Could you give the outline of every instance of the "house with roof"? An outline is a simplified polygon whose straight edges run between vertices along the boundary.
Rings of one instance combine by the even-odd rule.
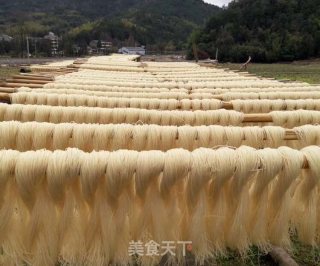
[[[144,46],[140,46],[142,47],[123,47],[118,50],[118,52],[122,54],[135,55],[144,55],[146,54],[146,50]]]
[[[110,42],[102,40],[92,40],[89,44],[88,48],[89,47],[91,48],[87,49],[89,55],[90,54],[105,54],[109,51],[111,51],[113,46],[112,42]]]
[[[10,36],[5,34],[0,34],[0,41],[11,42],[13,39],[14,38]]]

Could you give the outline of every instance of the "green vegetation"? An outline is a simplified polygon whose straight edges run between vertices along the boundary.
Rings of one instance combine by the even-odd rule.
[[[239,254],[231,251],[226,256],[222,257],[222,256],[208,263],[207,265],[226,266],[235,266],[233,265],[242,266],[274,266],[275,264],[271,256],[259,250],[259,249],[255,247],[244,257],[240,256]],[[294,260],[299,264],[297,265],[306,266],[311,266],[320,265],[320,252],[319,248],[311,248],[313,247],[303,245],[294,238],[293,244],[289,253]]]
[[[41,0],[11,0],[1,4],[0,15],[0,33],[5,33],[15,38],[12,49],[8,51],[8,46],[0,47],[0,53],[5,54],[23,55],[21,51],[25,46],[26,36],[42,37],[50,31],[62,37],[62,47],[66,55],[72,55],[72,47],[75,43],[84,52],[91,40],[104,40],[113,42],[115,46],[126,45],[147,45],[149,50],[159,51],[166,50],[179,50],[186,49],[187,40],[192,31],[204,24],[219,8],[205,3],[201,0],[155,0],[151,1],[141,0],[95,0],[91,1],[83,0],[53,0],[49,3]]]
[[[320,265],[320,249],[316,247],[312,247],[304,245],[299,242],[295,239],[294,239],[293,243],[292,252],[292,256],[298,264],[299,265],[307,266],[311,266]]]
[[[235,252],[231,251],[230,250],[226,256],[220,256],[217,258],[209,262],[208,265],[225,266],[236,266],[234,265],[241,266],[274,266],[274,262],[271,257],[267,254],[263,252],[259,251],[259,249],[255,247],[250,250],[250,251],[246,256],[242,256]]]
[[[15,67],[0,67],[0,82],[5,79],[10,77],[11,75],[18,74],[19,72],[19,68]]]
[[[320,61],[316,62],[308,62],[300,61],[302,62],[283,64],[250,64],[247,69],[248,72],[261,76],[271,78],[275,78],[281,80],[289,80],[306,82],[314,84],[320,84]],[[239,70],[241,66],[240,64],[235,64],[227,63],[225,64],[220,64],[221,67],[228,68],[235,70]]]
[[[254,62],[268,62],[289,61],[305,59],[313,57],[320,56],[320,0],[240,0],[231,2],[228,8],[215,14],[209,21],[203,29],[199,31],[194,31],[189,44],[189,57],[193,57],[192,50],[192,43],[196,43],[201,56],[215,58],[216,50],[219,49],[219,61],[228,62],[244,62],[250,55]]]

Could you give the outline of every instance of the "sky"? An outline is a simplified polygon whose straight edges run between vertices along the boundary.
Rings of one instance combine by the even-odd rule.
[[[232,1],[230,0],[204,0],[205,2],[213,4],[222,7],[220,6],[226,5],[230,2]]]

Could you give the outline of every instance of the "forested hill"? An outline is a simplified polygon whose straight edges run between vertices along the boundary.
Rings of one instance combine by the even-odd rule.
[[[306,59],[311,57],[320,56],[320,0],[239,0],[231,3],[227,9],[215,14],[201,31],[194,32],[190,43],[189,52],[189,56],[192,57],[192,42],[197,43],[200,55],[204,56],[207,54],[212,57],[215,57],[216,49],[219,48],[219,60],[224,61],[245,61],[250,54],[255,62],[260,62],[290,61],[301,59]]]
[[[141,44],[155,44],[164,45],[170,43],[176,45],[183,45],[192,31],[197,27],[203,25],[219,8],[205,3],[201,0],[53,0],[49,1],[43,0],[0,0],[0,33],[4,32],[11,35],[25,34],[41,36],[50,31],[60,35],[64,35],[78,42],[84,43],[94,39],[108,39],[116,41],[123,41],[130,38]]]
[[[69,13],[77,13],[86,18],[96,19],[102,16],[109,16],[117,13],[122,10],[128,9],[128,7],[132,7],[144,1],[138,0],[117,0],[113,1],[103,0],[52,0],[48,1],[44,0],[0,0],[1,5],[1,9],[6,12],[8,16],[13,14],[25,12],[27,16],[32,16],[43,12],[49,15],[65,15]]]

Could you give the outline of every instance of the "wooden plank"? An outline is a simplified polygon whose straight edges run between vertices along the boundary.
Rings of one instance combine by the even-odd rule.
[[[17,88],[23,87],[36,88],[43,88],[43,85],[41,84],[36,84],[20,83],[3,83],[5,84],[0,85],[4,87]]]
[[[43,85],[48,83],[52,81],[34,80],[36,79],[31,80],[25,79],[12,79],[8,78],[10,79],[6,79],[6,82],[11,83],[19,83],[34,84],[41,84]]]
[[[272,116],[269,114],[245,114],[244,117],[243,123],[272,123],[273,121]]]
[[[222,102],[222,108],[228,110],[233,110],[233,104],[230,102]]]
[[[19,75],[12,75],[11,78],[15,79],[32,80],[38,80],[49,81],[53,81],[54,79],[53,75],[52,77],[41,75],[25,75],[21,74]]]
[[[3,93],[13,93],[19,91],[15,88],[3,87],[0,87],[0,92]]]

